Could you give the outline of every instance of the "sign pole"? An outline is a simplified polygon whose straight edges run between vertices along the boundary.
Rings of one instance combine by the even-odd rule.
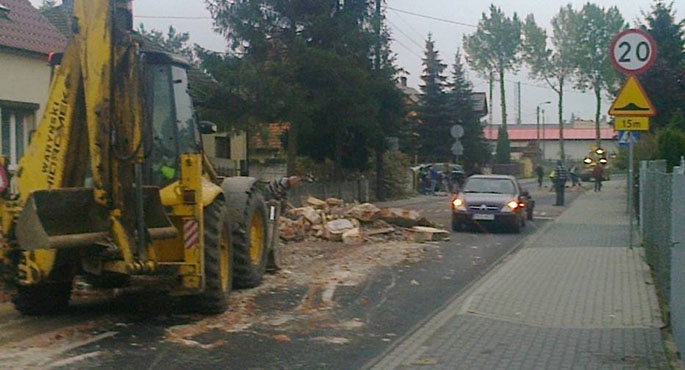
[[[629,220],[629,248],[633,249],[633,194],[633,171],[634,159],[633,140],[629,140],[629,159],[628,182],[628,203],[627,201]]]
[[[630,136],[628,141],[629,155],[627,187],[627,203],[629,219],[629,247],[633,249],[633,206],[634,156],[632,131],[649,131],[649,118],[657,113],[649,99],[635,76],[649,69],[656,59],[656,42],[648,33],[640,29],[628,29],[621,32],[614,37],[609,48],[609,56],[616,69],[629,77],[619,92],[608,113],[615,117],[614,130],[629,130]]]

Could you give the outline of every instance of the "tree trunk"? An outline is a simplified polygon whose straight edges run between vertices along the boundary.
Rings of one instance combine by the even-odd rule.
[[[494,83],[493,72],[490,72],[489,81],[489,97],[490,101],[489,108],[489,125],[493,125],[493,115],[494,101],[493,97],[494,93]]]
[[[343,176],[342,169],[342,136],[343,136],[340,130],[336,130],[335,144],[334,165],[333,181],[342,181]]]
[[[594,88],[595,95],[596,99],[595,125],[596,133],[596,143],[597,149],[601,147],[600,125],[599,118],[600,120],[601,102],[601,86],[599,83],[595,83]]]
[[[559,132],[560,158],[563,162],[566,160],[564,146],[564,137],[563,114],[563,93],[564,79],[560,77],[559,82],[559,90],[558,97],[559,95],[558,104],[558,114],[559,128]]]
[[[296,167],[297,149],[298,145],[297,141],[298,133],[298,125],[294,122],[290,122],[290,127],[288,131],[288,136],[287,157],[286,161],[287,167],[287,172],[288,176],[294,175],[297,169]]]
[[[376,192],[378,201],[384,201],[386,200],[384,188],[384,160],[383,156],[385,151],[385,147],[383,144],[383,138],[381,138],[379,143],[377,143],[376,148]]]
[[[504,76],[504,71],[501,67],[499,70],[499,81],[500,89],[501,103],[502,125],[505,130],[507,128],[507,124],[506,101],[505,93]]]

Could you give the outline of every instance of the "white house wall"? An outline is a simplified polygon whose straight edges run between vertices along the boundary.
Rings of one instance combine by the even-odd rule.
[[[35,115],[36,121],[40,122],[46,102],[48,97],[51,71],[46,59],[36,57],[34,58],[0,51],[0,100],[4,100],[17,102],[38,104],[39,108]]]
[[[583,160],[595,144],[595,140],[564,140],[564,149],[566,156],[569,161],[576,161]],[[545,141],[544,146],[543,157],[549,160],[554,160],[559,159],[560,153],[560,146],[558,141]],[[609,153],[618,153],[618,147],[615,140],[602,140],[602,147]]]

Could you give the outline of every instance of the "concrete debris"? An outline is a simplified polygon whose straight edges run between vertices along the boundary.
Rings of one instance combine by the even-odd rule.
[[[355,227],[355,228],[343,232],[342,236],[342,240],[344,244],[349,245],[359,245],[363,243],[363,240],[361,232],[359,228]]]
[[[325,231],[324,233],[324,237],[329,240],[336,241],[341,241],[344,239],[342,237],[344,232],[355,228],[355,224],[351,220],[345,219],[338,219],[327,222],[324,227]]]
[[[388,223],[405,228],[410,228],[416,226],[422,226],[433,227],[434,225],[424,217],[423,217],[416,211],[397,208],[383,208],[380,213],[380,218]]]
[[[322,239],[335,242],[341,242],[348,245],[359,245],[365,242],[408,241],[420,243],[424,242],[445,240],[449,238],[449,232],[439,228],[416,211],[399,208],[380,208],[370,203],[354,204],[345,204],[342,200],[335,198],[329,198],[324,201],[314,197],[304,197],[302,207],[288,209],[280,219],[280,238],[285,242]]]
[[[415,226],[405,231],[408,240],[420,243],[430,241],[435,241],[448,240],[450,234],[445,230],[431,227]]]
[[[324,201],[320,199],[311,196],[306,199],[306,201],[302,203],[310,206],[316,209],[324,209],[328,208],[328,204]]]
[[[297,216],[303,216],[310,224],[315,225],[321,224],[323,222],[323,218],[321,214],[314,209],[314,208],[310,206],[308,207],[304,207],[292,209],[290,213]]]
[[[287,217],[280,217],[279,228],[279,232],[280,238],[286,241],[297,241],[304,240],[306,235],[305,221],[304,217],[300,217],[294,220]]]
[[[345,203],[344,202],[342,199],[334,198],[330,198],[326,199],[326,204],[330,207],[336,207],[341,206]]]
[[[380,217],[381,209],[372,204],[368,203],[364,203],[362,204],[356,205],[351,208],[346,212],[346,216],[355,218],[363,222],[372,222],[376,220]]]

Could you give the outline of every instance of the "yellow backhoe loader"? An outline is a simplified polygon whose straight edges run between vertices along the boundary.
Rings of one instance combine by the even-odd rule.
[[[54,71],[44,116],[16,170],[18,196],[1,200],[1,247],[4,268],[17,289],[13,302],[17,310],[25,314],[42,314],[61,310],[68,306],[74,278],[80,275],[95,287],[111,288],[135,285],[139,281],[159,281],[158,286],[173,295],[191,297],[187,300],[198,312],[217,313],[226,310],[228,294],[232,286],[253,287],[260,283],[273,248],[273,230],[269,230],[264,196],[257,190],[256,179],[247,177],[218,177],[202,150],[201,134],[217,129],[211,123],[197,123],[188,91],[187,63],[173,54],[145,50],[132,30],[131,0],[75,0],[73,36]]]

